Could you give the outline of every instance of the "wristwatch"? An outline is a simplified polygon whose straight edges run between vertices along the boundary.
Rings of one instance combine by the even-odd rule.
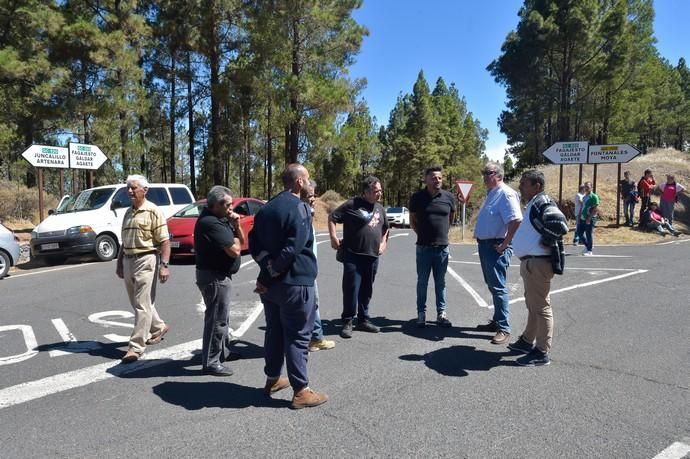
[[[161,266],[165,268],[169,268],[169,262],[163,261],[161,259],[160,264]]]

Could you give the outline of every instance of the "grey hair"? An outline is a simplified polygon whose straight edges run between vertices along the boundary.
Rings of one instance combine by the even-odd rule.
[[[504,170],[500,163],[492,161],[490,161],[485,164],[484,169],[486,170],[487,167],[491,166],[495,169],[496,173],[495,175],[500,178],[503,179],[504,175]]]
[[[141,187],[145,188],[149,188],[149,183],[146,177],[145,177],[141,175],[129,175],[126,180],[126,182],[127,186],[131,186],[133,182],[137,182]]]
[[[210,208],[223,201],[226,196],[232,196],[230,189],[224,186],[218,185],[212,187],[209,191],[207,195],[207,206]]]

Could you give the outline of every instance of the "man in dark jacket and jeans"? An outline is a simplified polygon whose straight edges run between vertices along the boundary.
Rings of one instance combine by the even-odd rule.
[[[265,343],[265,372],[267,379],[264,390],[267,396],[292,385],[294,393],[291,406],[295,409],[317,406],[327,401],[328,397],[309,388],[307,369],[308,348],[315,320],[315,297],[314,284],[317,273],[317,264],[313,249],[314,241],[310,208],[300,198],[301,190],[309,186],[309,173],[301,164],[289,164],[281,176],[285,190],[272,198],[255,216],[255,226],[249,237],[250,253],[261,269],[259,277],[261,284],[256,286],[264,305],[266,324]],[[281,376],[284,360],[287,368],[287,378]]]
[[[382,188],[379,179],[369,175],[362,182],[362,196],[350,199],[330,214],[328,224],[329,232],[332,248],[337,250],[343,244],[343,278],[342,282],[343,300],[343,310],[342,314],[343,326],[340,336],[347,339],[352,337],[353,320],[356,314],[358,319],[356,330],[374,333],[378,333],[380,329],[370,322],[369,305],[373,291],[373,285],[378,267],[378,258],[385,251],[388,235],[388,225],[385,211],[379,202],[382,195]],[[343,241],[339,240],[336,234],[336,226],[339,222],[343,224]]]
[[[217,376],[229,376],[233,373],[230,368],[222,365],[223,361],[232,360],[229,347],[228,326],[232,268],[237,258],[241,256],[241,247],[245,240],[245,235],[239,223],[240,215],[232,211],[232,198],[230,189],[222,186],[213,186],[207,196],[207,206],[202,211],[195,225],[194,232],[196,255],[196,283],[202,294],[206,308],[204,318],[204,326],[202,342],[202,373]]]

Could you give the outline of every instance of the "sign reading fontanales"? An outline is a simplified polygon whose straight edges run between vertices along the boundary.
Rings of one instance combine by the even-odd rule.
[[[579,164],[624,163],[629,161],[641,153],[636,148],[628,144],[604,145],[589,145],[588,142],[581,142],[557,142],[547,149],[543,154],[547,159],[556,164]]]
[[[100,148],[94,145],[71,143],[69,144],[70,168],[88,169],[98,169],[107,159],[100,149]]]
[[[640,151],[628,144],[620,144],[616,145],[590,145],[588,163],[623,163],[628,162],[641,153]]]
[[[68,149],[63,147],[58,147],[39,145],[32,145],[21,154],[31,165],[37,167],[60,168],[69,168],[68,157]]]

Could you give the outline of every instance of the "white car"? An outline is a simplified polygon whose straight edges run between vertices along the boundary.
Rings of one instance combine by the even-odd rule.
[[[18,239],[12,231],[0,223],[0,279],[7,275],[11,266],[17,265],[20,254],[20,247],[18,243]]]
[[[405,228],[410,226],[410,215],[409,210],[405,207],[388,207],[386,211],[388,225],[391,227],[401,227]]]

